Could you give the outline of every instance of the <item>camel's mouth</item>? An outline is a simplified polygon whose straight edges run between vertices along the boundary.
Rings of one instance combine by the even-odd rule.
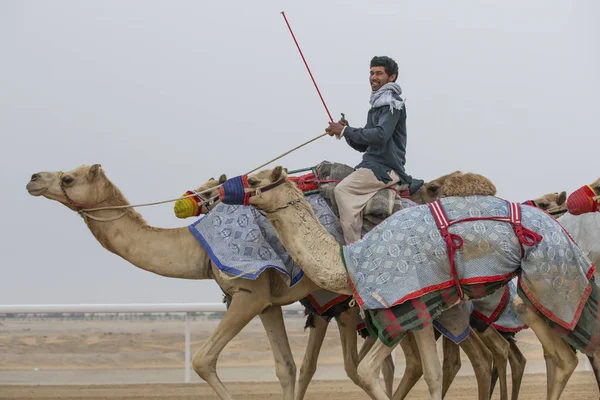
[[[28,184],[26,188],[29,194],[33,196],[39,196],[48,189],[46,188],[48,187],[33,187]]]

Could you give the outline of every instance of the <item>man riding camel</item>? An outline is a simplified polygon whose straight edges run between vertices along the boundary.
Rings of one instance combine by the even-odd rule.
[[[370,61],[371,106],[367,115],[367,122],[364,128],[355,128],[348,126],[347,121],[330,122],[326,131],[330,136],[343,137],[352,148],[363,153],[363,159],[354,172],[341,181],[336,187],[334,192],[340,215],[340,221],[346,243],[351,243],[361,238],[362,212],[367,202],[380,190],[398,183],[413,184],[413,178],[405,173],[407,135],[406,126],[406,108],[401,95],[401,87],[395,82],[398,74],[398,64],[392,59],[385,56],[376,56]],[[414,179],[415,183],[423,181]]]

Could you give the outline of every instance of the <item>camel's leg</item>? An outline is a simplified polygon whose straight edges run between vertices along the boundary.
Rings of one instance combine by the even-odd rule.
[[[445,396],[451,384],[461,367],[460,347],[451,340],[444,336],[443,339],[443,353],[442,396],[443,398]]]
[[[588,359],[590,363],[596,379],[599,390],[600,390],[600,349],[596,349],[593,355],[592,356],[588,356]]]
[[[554,379],[556,369],[553,360],[542,343],[543,356],[545,360],[546,369],[547,377],[547,397],[549,400],[550,396],[551,388],[551,383]],[[537,332],[536,335],[537,337]]]
[[[260,318],[266,331],[274,357],[276,374],[281,386],[283,390],[283,400],[294,400],[294,395],[296,372],[296,366],[293,357],[284,323],[281,306],[270,306],[267,310],[260,314]]]
[[[526,364],[527,360],[520,350],[516,344],[514,340],[509,340],[510,347],[509,356],[509,361],[511,369],[512,383],[512,387],[511,400],[517,400],[519,393]]]
[[[389,347],[384,344],[380,341],[375,341],[372,347],[358,365],[358,373],[360,385],[373,400],[389,400],[389,398],[379,381],[379,371],[385,358],[389,356],[393,350],[395,346]]]
[[[430,396],[432,400],[442,400],[442,368],[439,361],[436,347],[434,330],[432,324],[420,330],[413,332],[419,351],[421,357],[423,368],[423,374],[429,390]]]
[[[492,353],[472,328],[468,336],[459,344],[468,357],[472,365],[477,382],[478,390],[478,400],[488,400],[490,397],[490,392],[492,369]],[[444,392],[445,397],[446,392]]]
[[[383,379],[383,383],[387,394],[390,399],[393,393],[393,387],[395,370],[395,366],[392,352],[389,356],[384,359],[381,370]]]
[[[408,333],[400,343],[404,354],[406,365],[405,371],[397,388],[392,398],[394,400],[403,400],[418,381],[423,374],[423,369],[419,351],[414,337],[412,333]]]
[[[341,343],[343,352],[344,366],[348,377],[356,384],[360,386],[357,370],[358,364],[357,338],[356,327],[356,317],[352,310],[347,310],[339,315],[336,319],[338,326]]]
[[[259,300],[253,299],[254,294],[241,291],[234,294],[230,306],[216,328],[195,354],[192,359],[192,366],[198,375],[208,383],[213,389],[219,398],[223,400],[231,400],[231,396],[219,378],[216,372],[216,365],[219,354],[230,341],[234,337],[257,315],[269,305],[264,302]]]
[[[395,371],[395,367],[393,358],[391,353],[384,361],[381,370],[386,391],[391,398],[393,389],[393,383]],[[375,342],[373,338],[369,336],[364,341],[358,354],[358,361],[360,362],[371,348]],[[418,360],[419,370],[421,369],[420,364],[420,360]],[[408,370],[408,363],[407,368]]]
[[[498,333],[496,329],[489,325],[483,332],[477,332],[483,342],[492,353],[494,369],[497,371],[498,377],[500,384],[500,396],[501,400],[508,400],[507,375],[507,368],[508,356],[510,345],[508,341]],[[490,391],[487,395],[491,395]]]
[[[528,309],[520,299],[515,302],[515,309],[521,316],[524,322],[533,330],[548,356],[552,361],[554,373],[552,381],[549,381],[549,387],[548,400],[558,400],[564,389],[571,375],[577,366],[578,360],[575,354],[569,346],[547,325],[543,321],[536,313]]]
[[[325,319],[315,315],[314,322],[314,327],[309,329],[309,338],[304,358],[300,370],[298,389],[296,392],[296,399],[301,400],[304,398],[309,384],[313,377],[316,371],[318,358],[329,324]]]
[[[374,338],[370,336],[368,336],[364,341],[358,353],[358,361],[360,362],[370,350],[375,342]]]

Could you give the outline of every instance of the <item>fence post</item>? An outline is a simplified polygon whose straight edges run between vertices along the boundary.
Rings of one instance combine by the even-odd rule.
[[[190,372],[191,365],[190,354],[190,337],[189,316],[189,312],[186,312],[185,315],[185,383],[190,383],[190,377],[191,379]]]

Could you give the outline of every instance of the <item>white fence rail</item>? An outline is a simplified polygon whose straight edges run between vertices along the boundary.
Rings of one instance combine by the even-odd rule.
[[[93,314],[100,313],[185,313],[184,331],[185,337],[185,382],[189,383],[191,379],[191,358],[189,316],[190,312],[222,312],[226,311],[226,306],[222,303],[134,303],[130,304],[48,304],[14,305],[0,305],[0,314],[36,314],[59,313]],[[299,303],[294,303],[283,307],[284,311],[303,311],[304,307]]]

